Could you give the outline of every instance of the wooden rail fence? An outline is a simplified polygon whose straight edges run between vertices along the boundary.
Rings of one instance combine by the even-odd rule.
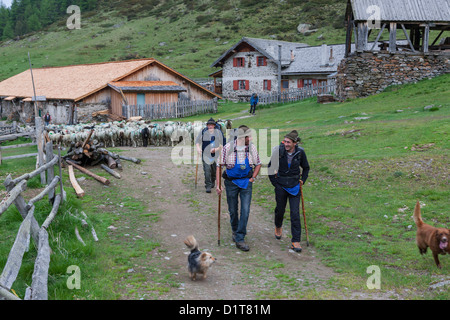
[[[52,142],[50,141],[45,145],[46,155],[46,163],[35,170],[31,172],[14,179],[9,174],[4,183],[7,191],[7,195],[0,203],[0,217],[13,203],[24,219],[20,226],[14,243],[10,252],[6,263],[0,276],[0,297],[9,300],[20,300],[20,298],[11,292],[11,288],[19,272],[21,266],[24,253],[28,251],[30,239],[32,238],[37,248],[37,252],[31,286],[26,289],[24,300],[48,300],[48,272],[50,260],[50,254],[51,250],[49,245],[47,229],[57,214],[60,205],[64,198],[64,191],[61,176],[61,157],[53,154]],[[45,173],[46,170],[47,176],[47,186],[37,195],[27,202],[21,194],[26,190],[27,181],[35,176]],[[52,205],[52,209],[41,227],[39,225],[34,216],[35,203],[43,199],[47,195]],[[59,164],[59,176],[54,174],[54,166]],[[61,194],[56,194],[56,188],[59,183]]]
[[[157,119],[180,118],[199,114],[210,113],[216,113],[218,103],[216,98],[211,100],[198,100],[196,101],[182,100],[175,102],[170,102],[159,104],[133,105],[122,105],[122,116],[128,118],[137,116],[141,116],[145,119]]]
[[[284,103],[298,101],[313,97],[324,94],[333,94],[335,90],[335,84],[329,84],[327,85],[322,85],[310,86],[302,88],[296,89],[286,90],[280,93],[276,92],[264,94],[260,94],[258,104],[265,105],[275,103]]]

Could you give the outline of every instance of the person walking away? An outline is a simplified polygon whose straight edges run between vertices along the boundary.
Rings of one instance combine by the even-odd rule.
[[[211,193],[211,189],[214,187],[216,178],[216,160],[219,154],[220,149],[225,145],[226,141],[224,135],[220,129],[220,125],[211,117],[207,122],[206,126],[197,137],[195,142],[198,154],[198,156],[201,156],[203,167],[205,182],[206,193]]]
[[[251,105],[250,109],[250,113],[253,115],[255,115],[256,105],[258,104],[259,98],[256,93],[253,93],[250,99],[250,105]]]
[[[48,111],[44,117],[44,121],[46,126],[48,126],[51,120],[51,117]]]
[[[274,148],[269,165],[269,178],[275,189],[276,208],[275,209],[275,235],[276,239],[281,239],[282,233],[282,227],[286,205],[289,199],[292,241],[291,249],[297,252],[303,251],[300,245],[301,232],[300,207],[301,192],[300,183],[303,185],[307,180],[310,168],[304,149],[298,146],[299,139],[297,130],[293,130],[284,137],[283,143],[279,146]]]
[[[252,186],[260,170],[261,166],[260,158],[255,145],[251,143],[251,131],[247,126],[243,125],[237,129],[237,139],[230,138],[230,142],[223,147],[217,168],[216,175],[220,175],[222,165],[225,169],[223,175],[228,207],[230,215],[230,221],[232,232],[232,236],[237,248],[243,251],[249,251],[249,247],[245,242],[245,238],[247,231],[247,225],[250,212],[250,208],[252,193]],[[216,192],[220,195],[222,191],[221,187],[217,182],[216,187]],[[238,208],[240,200],[240,216]]]

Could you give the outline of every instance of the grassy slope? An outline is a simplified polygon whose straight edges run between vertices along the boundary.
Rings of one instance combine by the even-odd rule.
[[[211,1],[205,6],[196,1],[194,7],[187,7],[183,0],[172,1],[171,6],[163,6],[167,1],[156,7],[144,6],[145,1],[118,1],[108,1],[95,13],[81,13],[81,30],[68,30],[63,20],[18,41],[8,41],[0,42],[0,81],[29,68],[27,54],[30,52],[34,67],[67,65],[144,57],[154,57],[190,77],[205,77],[214,70],[209,67],[215,60],[235,42],[244,36],[269,38],[272,34],[281,40],[305,42],[311,45],[342,42],[345,38],[344,28],[334,28],[332,24],[344,14],[346,1],[342,0],[335,4],[330,0],[322,0],[323,6],[305,6],[304,1],[289,1],[282,4],[278,1],[268,1],[263,4],[255,1],[237,1],[235,6],[223,1]],[[318,31],[308,36],[299,35],[296,28],[299,23],[312,23]],[[324,40],[316,39],[323,33]],[[160,42],[165,42],[165,46],[160,46]]]

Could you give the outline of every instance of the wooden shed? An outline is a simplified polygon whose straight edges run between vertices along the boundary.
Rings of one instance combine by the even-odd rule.
[[[348,0],[346,14],[346,25],[347,29],[345,57],[350,54],[352,39],[353,37],[356,46],[355,50],[361,52],[366,50],[373,51],[376,45],[380,45],[380,50],[386,50],[392,53],[400,51],[421,52],[426,53],[432,50],[440,51],[450,49],[448,41],[448,32],[450,29],[450,5],[448,0]],[[403,34],[407,42],[403,45],[398,45],[397,40],[398,33]],[[381,36],[385,30],[389,33],[389,40],[385,42],[379,42]],[[369,44],[368,38],[372,32],[377,32],[377,36],[374,43]],[[430,30],[439,30],[438,34],[434,39],[430,39]]]
[[[221,97],[180,73],[164,64],[152,58],[77,65],[59,67],[33,68],[34,81],[37,95],[46,97],[46,101],[41,104],[43,114],[49,111],[55,123],[67,123],[69,110],[77,110],[78,120],[89,120],[89,116],[94,112],[108,108],[115,115],[122,116],[122,104],[126,102],[130,105],[159,103],[171,103],[180,99],[184,101],[209,101]],[[7,116],[15,111],[17,105],[21,104],[20,112],[24,114],[34,114],[30,102],[34,94],[30,70],[26,70],[0,83],[0,116]]]

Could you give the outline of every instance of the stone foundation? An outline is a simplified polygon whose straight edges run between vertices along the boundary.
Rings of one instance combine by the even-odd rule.
[[[382,92],[388,86],[414,82],[427,78],[432,78],[450,71],[449,65],[450,52],[444,53],[430,53],[426,54],[420,53],[415,54],[411,53],[395,53],[395,54],[375,52],[363,52],[361,53],[355,53],[351,56],[342,60],[338,67],[336,78],[336,97],[341,101],[348,99],[367,96]]]
[[[15,108],[13,102],[4,100],[0,102],[0,119],[3,118],[14,121],[19,121],[19,112],[22,120],[28,123],[34,123],[34,104],[30,102],[23,102],[15,101]],[[52,119],[51,123],[56,124],[68,124],[70,120],[70,112],[73,105],[73,101],[48,101],[44,103],[40,102],[38,104],[38,110],[43,117],[48,111]],[[86,123],[92,121],[92,113],[103,110],[108,109],[108,105],[100,103],[88,103],[90,104],[82,103],[77,103],[77,111],[74,121]]]

